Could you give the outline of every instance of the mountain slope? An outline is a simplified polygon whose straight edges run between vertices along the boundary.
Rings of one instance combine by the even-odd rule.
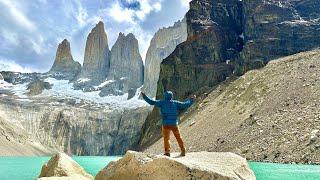
[[[206,97],[194,107],[194,111],[188,114],[181,125],[181,129],[188,151],[199,151],[203,150],[212,151],[229,151],[237,153],[251,160],[260,161],[285,162],[320,163],[320,110],[320,60],[320,48],[313,51],[305,52],[272,61],[265,67],[259,70],[250,71],[236,80],[230,83],[221,84]],[[162,150],[162,138],[145,151],[160,153]],[[174,150],[178,150],[175,142],[173,142]]]

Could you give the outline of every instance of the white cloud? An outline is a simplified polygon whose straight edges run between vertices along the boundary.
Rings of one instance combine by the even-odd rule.
[[[135,21],[143,21],[149,13],[153,11],[157,12],[161,10],[161,4],[162,0],[153,1],[149,0],[137,0],[138,3],[139,1],[140,7],[138,10],[132,9],[125,7],[121,6],[119,2],[117,1],[109,8],[103,10],[103,12],[107,13],[109,17],[113,18],[115,21],[120,22],[126,22],[134,24],[138,23]],[[127,2],[133,2],[133,0],[127,0]]]
[[[18,64],[13,61],[0,59],[0,71],[7,71],[20,72],[29,73],[34,72],[33,70],[29,68],[23,67],[22,66]]]
[[[134,16],[135,14],[133,10],[125,8],[122,8],[119,3],[120,2],[117,2],[110,7],[112,8],[105,9],[100,12],[103,12],[108,13],[109,16],[113,18],[116,22],[125,22],[134,23]]]
[[[5,6],[8,12],[13,19],[16,24],[30,31],[34,31],[36,28],[35,24],[29,19],[28,18],[21,10],[16,8],[15,4],[11,3],[14,1],[6,0],[0,0],[0,3],[4,6]],[[7,12],[3,12],[1,13],[5,13]]]
[[[180,0],[181,4],[185,7],[189,8],[189,2],[192,0]]]

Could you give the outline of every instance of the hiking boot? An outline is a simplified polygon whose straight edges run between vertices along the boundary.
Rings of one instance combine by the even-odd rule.
[[[165,153],[162,155],[170,157],[170,153]]]
[[[186,155],[186,151],[182,151],[180,155],[181,156],[185,156]]]

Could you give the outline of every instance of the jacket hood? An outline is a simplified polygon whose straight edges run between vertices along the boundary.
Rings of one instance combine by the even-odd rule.
[[[170,91],[165,91],[164,96],[165,100],[171,100],[173,97],[173,93]]]

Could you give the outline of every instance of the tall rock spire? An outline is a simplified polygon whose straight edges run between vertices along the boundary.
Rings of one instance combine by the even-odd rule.
[[[139,50],[138,41],[132,33],[125,36],[123,33],[119,33],[118,38],[111,50],[110,71],[108,75],[108,79],[120,79],[127,78],[128,88],[136,88],[140,87],[143,83],[143,74],[144,68],[142,59]]]
[[[79,76],[79,78],[85,78],[90,79],[90,81],[94,83],[98,83],[104,80],[109,70],[110,58],[110,51],[108,46],[108,42],[107,35],[104,28],[104,23],[100,21],[92,30],[88,35],[85,49],[85,53],[84,58],[83,67]]]
[[[71,79],[80,72],[81,66],[79,62],[74,61],[72,55],[71,56],[70,44],[67,39],[64,39],[58,46],[54,63],[49,72],[49,73],[54,74],[60,73],[59,74],[59,76],[63,76],[64,78]]]

